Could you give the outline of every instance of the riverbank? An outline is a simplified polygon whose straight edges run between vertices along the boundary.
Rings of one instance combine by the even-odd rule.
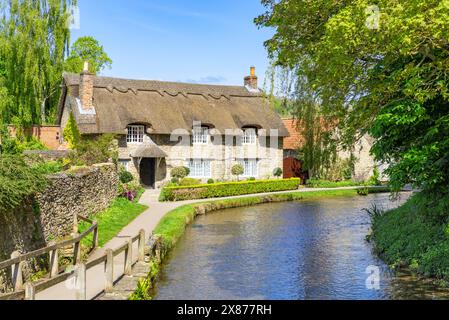
[[[300,191],[267,195],[250,196],[219,200],[213,200],[188,204],[183,205],[167,213],[160,221],[154,230],[152,237],[162,243],[158,251],[151,260],[152,268],[151,274],[144,280],[140,282],[138,290],[132,295],[131,299],[136,300],[143,300],[151,298],[147,291],[151,290],[154,286],[160,266],[166,256],[174,247],[180,238],[184,233],[188,225],[193,222],[198,215],[203,215],[214,211],[231,208],[247,207],[262,204],[277,202],[287,202],[305,200],[312,200],[327,197],[349,197],[358,196],[358,188],[342,189]],[[389,192],[389,189],[373,187],[374,188],[368,188],[371,193]]]
[[[414,272],[424,276],[434,278],[436,282],[443,286],[447,286],[449,282],[449,225],[447,221],[447,200],[433,199],[428,195],[416,194],[403,206],[385,213],[372,213],[373,231],[370,239],[374,246],[376,252],[384,261],[395,269],[408,268]]]

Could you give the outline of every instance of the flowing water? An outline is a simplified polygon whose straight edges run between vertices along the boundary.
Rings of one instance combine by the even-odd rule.
[[[156,289],[156,299],[218,300],[251,299],[289,300],[312,299],[449,299],[449,291],[438,288],[428,281],[416,277],[406,272],[394,273],[373,254],[371,245],[365,240],[370,231],[370,217],[362,209],[371,207],[373,203],[384,209],[391,209],[403,203],[409,195],[404,193],[398,201],[390,201],[388,194],[378,194],[365,197],[344,197],[287,203],[261,205],[249,208],[229,209],[198,218],[188,229],[163,267],[161,278]]]

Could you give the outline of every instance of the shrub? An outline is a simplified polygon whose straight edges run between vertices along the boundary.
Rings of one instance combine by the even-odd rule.
[[[134,176],[129,172],[123,169],[122,168],[119,172],[119,178],[121,183],[126,184],[133,181],[134,180]]]
[[[251,177],[247,180],[250,181],[256,181],[256,178],[255,177]]]
[[[185,187],[167,187],[162,189],[160,200],[163,201],[176,201],[198,199],[202,199],[223,197],[272,192],[280,191],[295,190],[299,188],[300,183],[300,179],[287,179],[285,180],[270,180],[237,182],[221,183],[205,185],[200,185]]]
[[[244,167],[242,165],[238,164],[234,165],[231,169],[231,171],[232,175],[237,176],[237,179],[240,178],[238,177],[244,174]]]
[[[215,183],[214,179],[210,179],[206,182],[209,184],[214,184]]]
[[[369,179],[368,184],[371,185],[377,186],[381,185],[380,177],[380,173],[378,168],[376,166],[373,171],[373,176]]]
[[[188,186],[197,185],[201,183],[200,180],[192,178],[184,178],[179,182],[179,186]]]
[[[135,201],[138,197],[141,192],[142,188],[140,184],[135,182],[124,183],[126,184],[120,183],[119,186],[119,195],[129,200],[130,201]]]
[[[359,183],[355,181],[351,180],[342,181],[336,182],[324,180],[310,179],[307,182],[307,187],[314,188],[330,188],[347,187],[364,185],[364,183]]]
[[[32,166],[34,170],[35,170],[41,174],[47,175],[49,174],[53,174],[61,172],[64,170],[64,166],[62,161],[43,161],[40,163],[36,164]]]
[[[186,177],[190,174],[190,169],[189,169],[185,167],[175,167],[177,168],[173,168],[171,172],[171,177],[177,179],[182,179]]]
[[[276,168],[275,170],[274,168],[273,174],[274,176],[279,178],[282,177],[283,173],[283,170],[280,168]]]
[[[118,153],[115,142],[115,136],[111,134],[105,134],[97,137],[83,137],[77,144],[75,149],[69,154],[69,158],[71,165],[76,166],[89,166],[95,164],[102,163],[106,163],[112,161],[116,162],[118,158]]]
[[[64,129],[63,134],[64,139],[68,142],[70,148],[72,149],[76,149],[81,140],[81,135],[77,125],[76,122],[73,112],[71,112],[66,126]]]
[[[413,196],[407,203],[400,207],[380,215],[376,215],[373,219],[373,233],[372,238],[376,250],[388,264],[396,266],[413,266],[416,271],[426,275],[445,279],[449,281],[449,244],[448,237],[445,231],[448,219],[448,213],[446,205],[438,205],[437,195],[429,199],[429,193],[423,192]],[[439,195],[441,202],[445,202],[447,195]]]
[[[2,155],[0,158],[0,211],[2,210],[13,209],[23,202],[25,198],[35,193],[43,190],[47,186],[48,181],[43,173],[38,170],[27,165],[24,159],[21,155]]]

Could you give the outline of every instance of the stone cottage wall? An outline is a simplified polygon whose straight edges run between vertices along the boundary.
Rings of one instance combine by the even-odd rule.
[[[181,166],[186,166],[189,159],[196,159],[203,158],[211,161],[211,170],[213,179],[227,181],[235,179],[231,172],[232,165],[239,159],[258,159],[258,174],[257,179],[268,179],[273,178],[273,173],[274,169],[283,167],[283,138],[260,136],[255,145],[247,146],[239,146],[234,142],[227,146],[223,136],[214,137],[212,142],[206,145],[200,145],[180,144],[176,141],[170,141],[170,135],[145,135],[144,140],[146,142],[152,141],[157,145],[168,155],[167,159],[158,159],[156,173],[156,187],[159,188],[170,180],[170,173],[173,168]],[[119,159],[122,161],[128,161],[128,170],[138,178],[139,176],[137,159],[133,159],[130,155],[141,145],[131,144],[127,144],[125,135],[119,139]],[[183,137],[189,141],[191,137]],[[207,182],[206,178],[203,182]]]
[[[68,236],[73,232],[76,215],[86,216],[106,209],[117,195],[118,176],[115,164],[100,164],[87,168],[81,169],[73,173],[64,173],[50,176],[51,185],[43,192],[35,196],[35,201],[27,199],[22,206],[11,211],[0,210],[0,261],[9,259],[11,253],[15,251],[28,252],[45,247],[47,242]]]

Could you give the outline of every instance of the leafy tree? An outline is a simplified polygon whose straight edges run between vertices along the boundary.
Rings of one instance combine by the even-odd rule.
[[[70,72],[79,73],[83,71],[85,61],[89,61],[89,71],[96,74],[99,73],[106,68],[111,68],[112,61],[97,40],[92,37],[87,36],[79,38],[72,46],[70,50],[70,54],[65,63],[65,70]]]
[[[280,168],[276,168],[275,170],[274,168],[273,175],[278,178],[282,177],[283,173],[283,170]]]
[[[68,7],[72,4],[76,4],[76,0],[10,0],[1,2],[0,7],[3,18],[0,22],[0,55],[4,62],[4,85],[7,89],[12,99],[7,108],[2,109],[3,123],[11,122],[15,119],[25,126],[55,121],[56,115],[56,110],[59,98],[61,77],[65,57],[69,43],[69,20]]]
[[[271,57],[277,66],[294,71],[294,78],[307,78],[309,90],[316,94],[323,108],[323,114],[335,120],[339,130],[339,142],[348,148],[360,137],[369,132],[377,139],[372,151],[378,160],[389,164],[388,173],[395,191],[407,183],[412,183],[417,187],[438,192],[443,195],[448,193],[449,177],[449,91],[448,84],[449,46],[448,42],[449,28],[449,0],[405,0],[397,1],[379,0],[374,7],[364,0],[317,1],[295,0],[262,0],[268,11],[256,19],[257,25],[276,28],[276,34],[266,44]]]
[[[235,164],[231,169],[232,176],[233,175],[237,177],[237,180],[239,180],[239,176],[243,175],[244,173],[244,167],[240,164]]]

